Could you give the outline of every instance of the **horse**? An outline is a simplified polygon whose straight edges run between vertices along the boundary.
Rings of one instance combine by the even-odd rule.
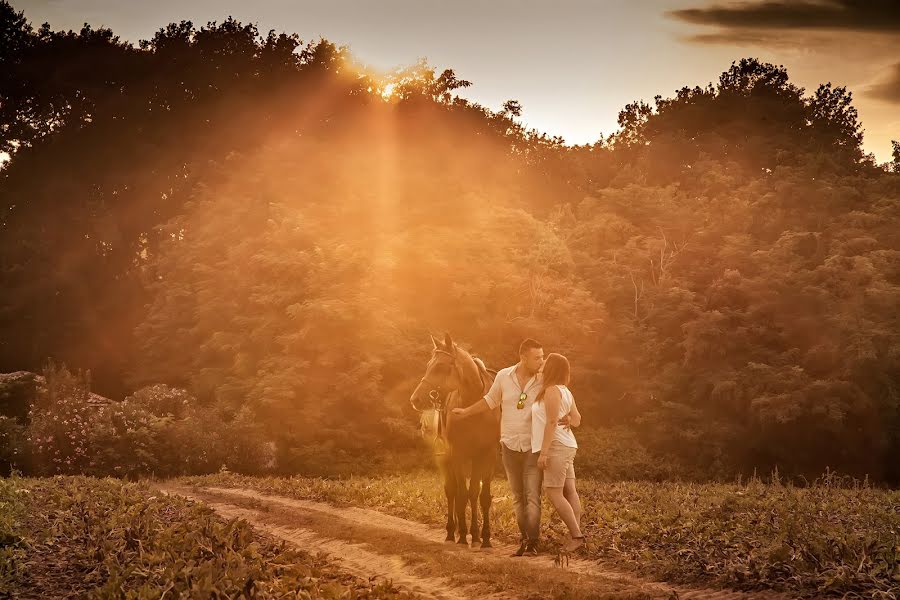
[[[433,350],[424,375],[410,397],[410,402],[414,409],[424,414],[428,409],[419,408],[427,401],[435,412],[435,441],[446,448],[446,452],[436,451],[436,457],[443,481],[447,504],[446,541],[467,544],[466,517],[466,504],[471,505],[471,524],[469,531],[473,548],[480,540],[481,548],[490,548],[490,509],[492,501],[490,486],[494,472],[500,435],[499,409],[460,419],[450,413],[454,407],[464,408],[478,402],[489,390],[496,374],[485,367],[483,362],[456,345],[447,333],[442,344],[432,336]],[[478,530],[478,506],[480,502],[482,517],[482,529]],[[459,535],[454,539],[454,530]],[[470,482],[467,487],[467,475]]]

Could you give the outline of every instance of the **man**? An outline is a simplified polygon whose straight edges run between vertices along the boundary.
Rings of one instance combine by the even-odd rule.
[[[513,496],[516,518],[521,534],[521,545],[513,556],[537,555],[540,525],[542,472],[537,465],[539,453],[533,453],[531,445],[532,429],[532,404],[542,387],[542,380],[539,372],[543,364],[544,354],[541,344],[530,338],[521,343],[519,349],[519,362],[498,372],[490,389],[485,397],[466,409],[457,408],[452,411],[456,416],[465,417],[501,407],[501,432],[500,436],[502,459]]]

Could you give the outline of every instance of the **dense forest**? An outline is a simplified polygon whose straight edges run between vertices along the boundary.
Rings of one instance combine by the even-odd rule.
[[[421,446],[408,398],[431,350],[429,335],[447,332],[495,369],[515,363],[518,343],[526,335],[571,358],[574,391],[585,418],[580,466],[610,477],[723,479],[756,472],[814,478],[827,469],[896,485],[900,480],[900,146],[894,142],[894,162],[880,165],[862,150],[863,130],[848,89],[826,83],[811,92],[794,85],[785,68],[749,57],[725,66],[718,81],[627,105],[619,112],[619,131],[590,145],[574,146],[521,125],[523,107],[512,99],[495,111],[459,96],[470,82],[423,62],[385,74],[368,70],[343,46],[270,32],[231,19],[202,26],[173,22],[137,45],[89,25],[76,32],[34,26],[8,3],[0,3],[0,149],[12,156],[0,173],[0,372],[43,371],[47,383],[26,416],[0,416],[0,456],[33,473],[209,472],[224,463],[239,471],[313,472],[340,465],[400,465],[399,456]],[[91,417],[88,388],[117,401]]]

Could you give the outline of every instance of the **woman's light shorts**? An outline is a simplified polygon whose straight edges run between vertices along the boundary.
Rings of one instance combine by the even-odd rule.
[[[547,465],[543,475],[543,487],[547,488],[564,487],[566,479],[575,479],[574,458],[576,454],[577,448],[569,447],[564,445],[555,439],[549,448],[546,452],[547,458]]]

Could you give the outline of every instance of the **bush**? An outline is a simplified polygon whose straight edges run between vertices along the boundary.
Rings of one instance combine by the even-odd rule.
[[[63,365],[58,367],[51,361],[43,370],[45,383],[38,387],[35,403],[29,411],[29,423],[27,441],[33,461],[32,468],[36,474],[43,475],[83,473],[89,468],[90,437],[88,433],[97,411],[90,403],[90,372],[73,374]]]
[[[225,467],[240,474],[263,474],[274,465],[274,448],[248,410],[241,411],[232,418],[218,405],[201,406],[188,391],[160,384],[143,388],[124,400],[99,407],[91,403],[90,374],[70,373],[64,365],[59,367],[50,362],[44,373],[46,384],[38,388],[36,400],[29,412],[30,425],[24,427],[14,419],[0,417],[0,472],[8,472],[15,467],[36,475],[83,474],[134,478],[149,475],[164,477],[188,474],[214,473]]]
[[[585,476],[604,481],[639,480],[662,481],[681,474],[679,467],[671,461],[661,460],[655,456],[641,443],[636,432],[624,427],[611,427],[609,428],[594,428],[576,429],[575,433],[579,446],[575,461],[578,477]]]
[[[299,435],[283,435],[278,439],[275,466],[278,473],[286,475],[299,474],[310,476],[343,476],[401,472],[435,466],[433,451],[414,426],[402,419],[389,417],[380,420],[369,432],[362,432],[351,429],[323,428],[315,438]]]
[[[245,407],[228,423],[223,423],[223,433],[221,437],[225,459],[224,463],[229,470],[239,473],[248,474],[259,474],[271,471],[275,463],[274,443],[269,441],[265,436],[263,428],[255,419],[251,411]]]
[[[104,410],[94,434],[96,453],[93,474],[127,476],[151,475],[165,477],[176,475],[214,473],[224,467],[236,472],[248,474],[264,473],[271,462],[271,452],[260,426],[254,423],[251,416],[244,410],[229,421],[217,405],[201,406],[187,391],[162,385],[155,385],[139,391],[122,402],[108,407]]]
[[[113,475],[123,477],[136,477],[148,474],[177,474],[175,470],[169,471],[172,465],[166,461],[168,447],[172,442],[171,430],[173,426],[173,420],[171,416],[158,417],[136,402],[127,400],[120,403],[111,404],[103,409],[89,431],[92,452],[89,469],[84,473],[95,475]]]
[[[20,471],[27,470],[28,461],[26,439],[26,427],[16,419],[0,415],[0,476],[5,477],[9,476],[14,469]]]
[[[186,417],[189,407],[196,404],[196,400],[185,390],[162,384],[157,384],[142,388],[130,396],[126,397],[125,401],[141,407],[156,417],[171,417],[176,420],[182,419]]]
[[[40,378],[37,374],[25,371],[19,371],[11,373],[0,373],[0,415],[16,418],[23,422],[27,420],[29,409],[35,397]]]

